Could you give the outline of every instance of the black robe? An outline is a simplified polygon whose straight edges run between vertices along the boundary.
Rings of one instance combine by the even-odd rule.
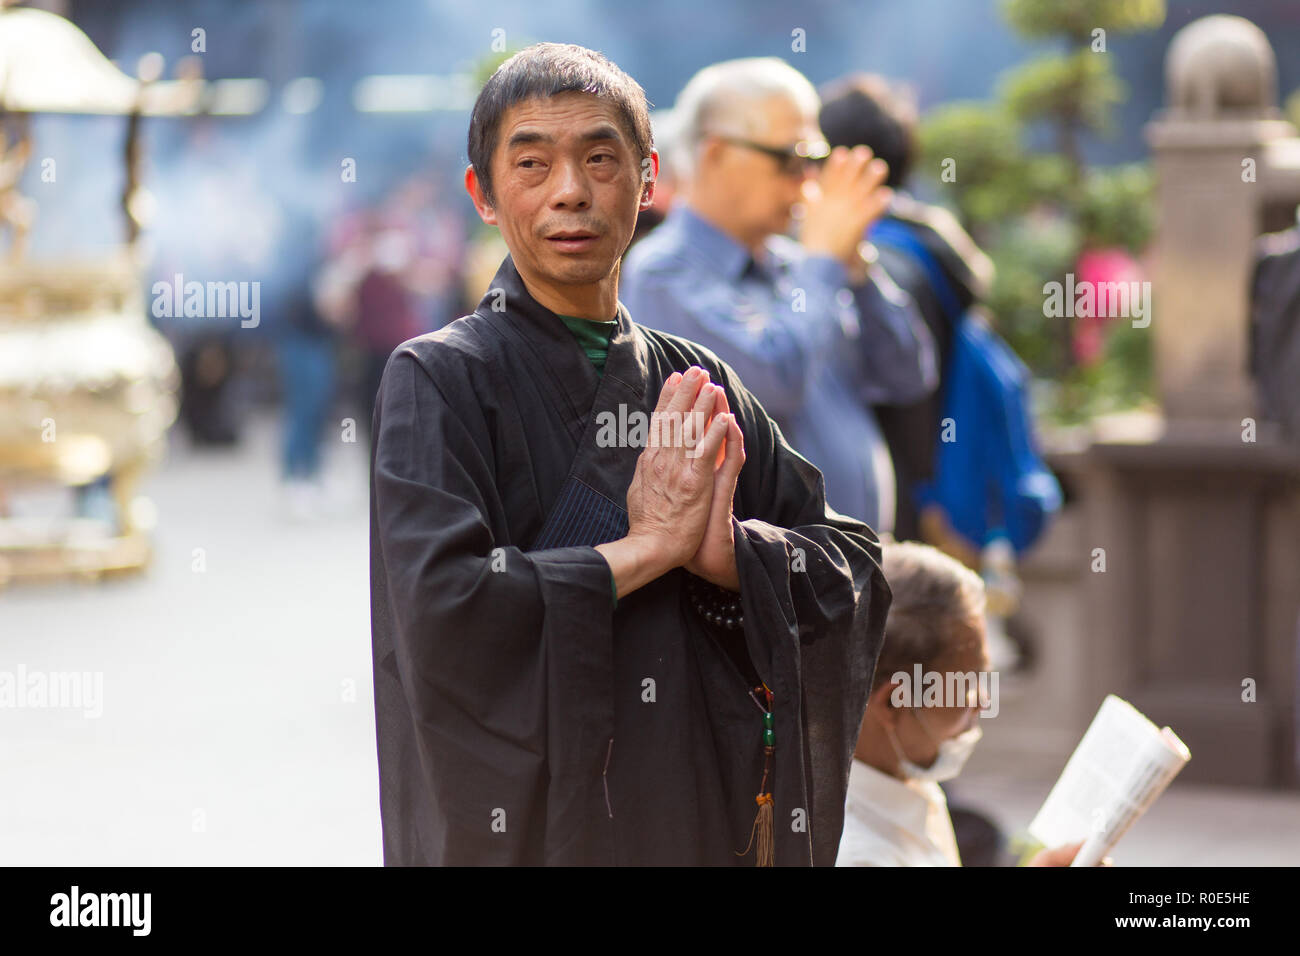
[[[775,694],[774,846],[777,865],[833,865],[840,837],[849,768],[891,598],[879,566],[879,543],[871,528],[826,508],[821,474],[787,445],[778,428],[725,364],[703,346],[635,324],[621,304],[602,378],[560,320],[530,296],[509,258],[476,311],[436,332],[406,342],[393,353],[383,376],[374,421],[371,486],[371,585],[374,682],[385,864],[752,864],[750,838],[762,774],[762,717],[743,672],[756,672]],[[641,449],[598,441],[598,412],[651,415],[665,378],[694,364],[724,388],[744,435],[746,455],[734,503],[736,551],[744,613],[744,641],[729,651],[691,607],[680,568],[614,602],[609,565],[593,546],[626,533],[626,493]]]

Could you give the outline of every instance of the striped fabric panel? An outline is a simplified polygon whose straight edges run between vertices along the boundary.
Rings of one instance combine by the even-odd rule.
[[[628,516],[626,510],[572,475],[566,482],[531,550],[539,550],[575,546],[592,546],[616,540],[625,536],[629,527]]]

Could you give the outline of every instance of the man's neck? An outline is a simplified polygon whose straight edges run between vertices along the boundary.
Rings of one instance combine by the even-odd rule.
[[[897,755],[881,733],[860,735],[854,755],[856,759],[887,775],[903,780]]]
[[[747,249],[751,255],[758,259],[764,256],[766,235],[755,236],[742,233],[730,222],[722,210],[714,208],[715,204],[710,196],[691,190],[681,201],[692,213]]]
[[[529,294],[540,304],[556,314],[598,321],[610,321],[617,313],[617,294],[619,270],[617,266],[610,275],[596,283],[588,285],[568,285],[543,282],[524,274],[521,270],[520,275]]]

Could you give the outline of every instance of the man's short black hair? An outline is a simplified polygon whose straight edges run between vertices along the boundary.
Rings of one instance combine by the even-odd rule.
[[[562,93],[577,92],[590,94],[613,102],[638,155],[648,157],[654,145],[647,100],[643,88],[601,53],[574,44],[538,43],[525,48],[506,60],[492,75],[482,89],[473,107],[468,134],[468,154],[488,202],[494,202],[490,166],[497,144],[501,117],[514,105],[533,98],[549,98]]]
[[[867,74],[854,74],[828,85],[822,92],[822,105],[819,122],[824,138],[832,147],[866,145],[878,157],[886,161],[890,170],[887,185],[892,188],[900,188],[909,176],[916,147],[916,114],[913,106],[881,77]]]

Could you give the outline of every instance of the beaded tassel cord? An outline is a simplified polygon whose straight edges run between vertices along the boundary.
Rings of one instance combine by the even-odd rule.
[[[750,693],[763,712],[763,727],[764,763],[763,775],[756,801],[758,809],[747,848],[736,855],[743,856],[756,846],[756,856],[755,865],[761,867],[774,867],[774,826],[773,822],[774,802],[773,795],[767,788],[772,777],[775,743],[773,726],[772,691],[763,684]],[[766,702],[766,708],[760,703],[757,694],[762,694]]]

